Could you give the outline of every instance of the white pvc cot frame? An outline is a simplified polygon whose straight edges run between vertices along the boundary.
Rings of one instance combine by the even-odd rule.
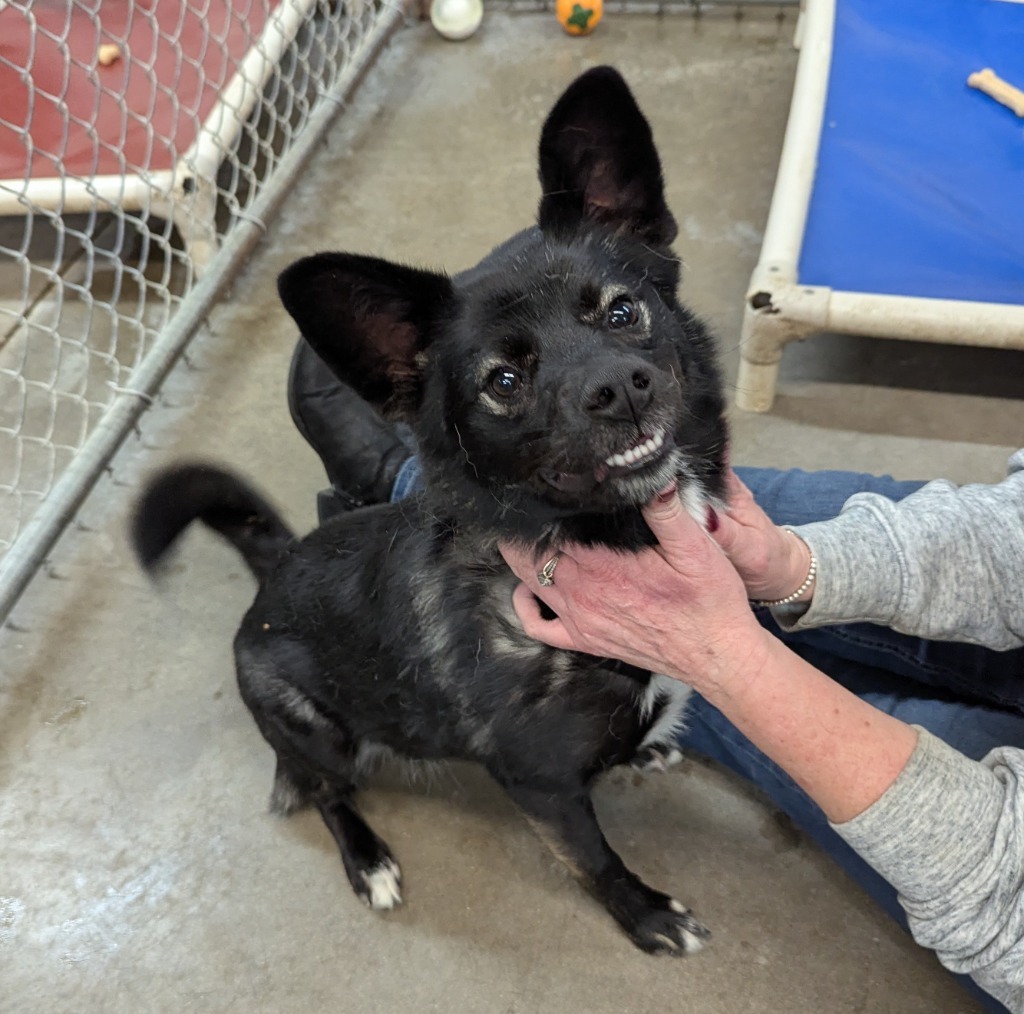
[[[873,337],[1024,350],[1024,306],[842,291],[800,284],[798,268],[813,185],[828,89],[835,15],[835,0],[808,0],[798,22],[796,43],[801,51],[777,178],[760,256],[748,289],[741,338],[741,361],[737,381],[736,405],[742,409],[763,413],[772,407],[783,348],[789,343],[829,331]]]

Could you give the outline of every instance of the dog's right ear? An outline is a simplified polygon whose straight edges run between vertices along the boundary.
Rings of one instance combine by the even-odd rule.
[[[668,247],[677,236],[677,223],[666,205],[661,165],[650,127],[621,75],[611,66],[599,66],[585,72],[572,82],[551,111],[543,127],[539,147],[539,172],[542,188],[538,222],[544,232],[573,232],[586,222],[598,222],[659,247]]]
[[[339,253],[320,253],[297,261],[282,272],[277,281],[280,299],[308,342],[339,379],[373,403],[399,415],[414,409],[420,401],[423,357],[438,324],[452,303],[452,285],[446,275],[399,265],[377,258]]]

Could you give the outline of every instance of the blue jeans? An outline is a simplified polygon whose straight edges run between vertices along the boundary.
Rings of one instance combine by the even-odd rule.
[[[768,610],[758,610],[760,620],[807,661],[880,710],[923,727],[975,760],[1001,744],[1024,747],[1024,648],[1001,653],[963,644],[925,641],[868,624],[851,624],[791,634],[779,631]],[[778,766],[748,741],[717,709],[695,694],[688,725],[679,745],[712,759],[757,786],[852,877],[890,915],[906,929],[906,920],[895,891],[830,828],[822,811]],[[856,492],[870,491],[898,501],[922,484],[842,471],[803,472],[756,468],[735,469],[767,514],[778,524],[803,524],[836,516],[847,499]],[[394,483],[392,501],[418,490],[421,472],[414,457],[404,464]],[[956,977],[989,1011],[1004,1012],[1005,1008],[963,976]]]

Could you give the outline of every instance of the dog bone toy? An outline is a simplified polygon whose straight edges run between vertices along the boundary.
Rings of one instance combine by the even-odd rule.
[[[967,84],[971,87],[979,90],[1015,112],[1018,117],[1024,117],[1024,92],[1001,78],[989,67],[970,75],[967,80]]]

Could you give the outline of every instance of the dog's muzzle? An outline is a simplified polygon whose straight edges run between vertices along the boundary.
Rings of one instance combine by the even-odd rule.
[[[594,490],[609,479],[618,479],[658,464],[675,448],[675,442],[671,433],[660,428],[651,436],[644,436],[633,445],[600,461],[591,471],[578,473],[559,472],[552,469],[541,469],[539,475],[549,485],[563,493],[580,494]]]

